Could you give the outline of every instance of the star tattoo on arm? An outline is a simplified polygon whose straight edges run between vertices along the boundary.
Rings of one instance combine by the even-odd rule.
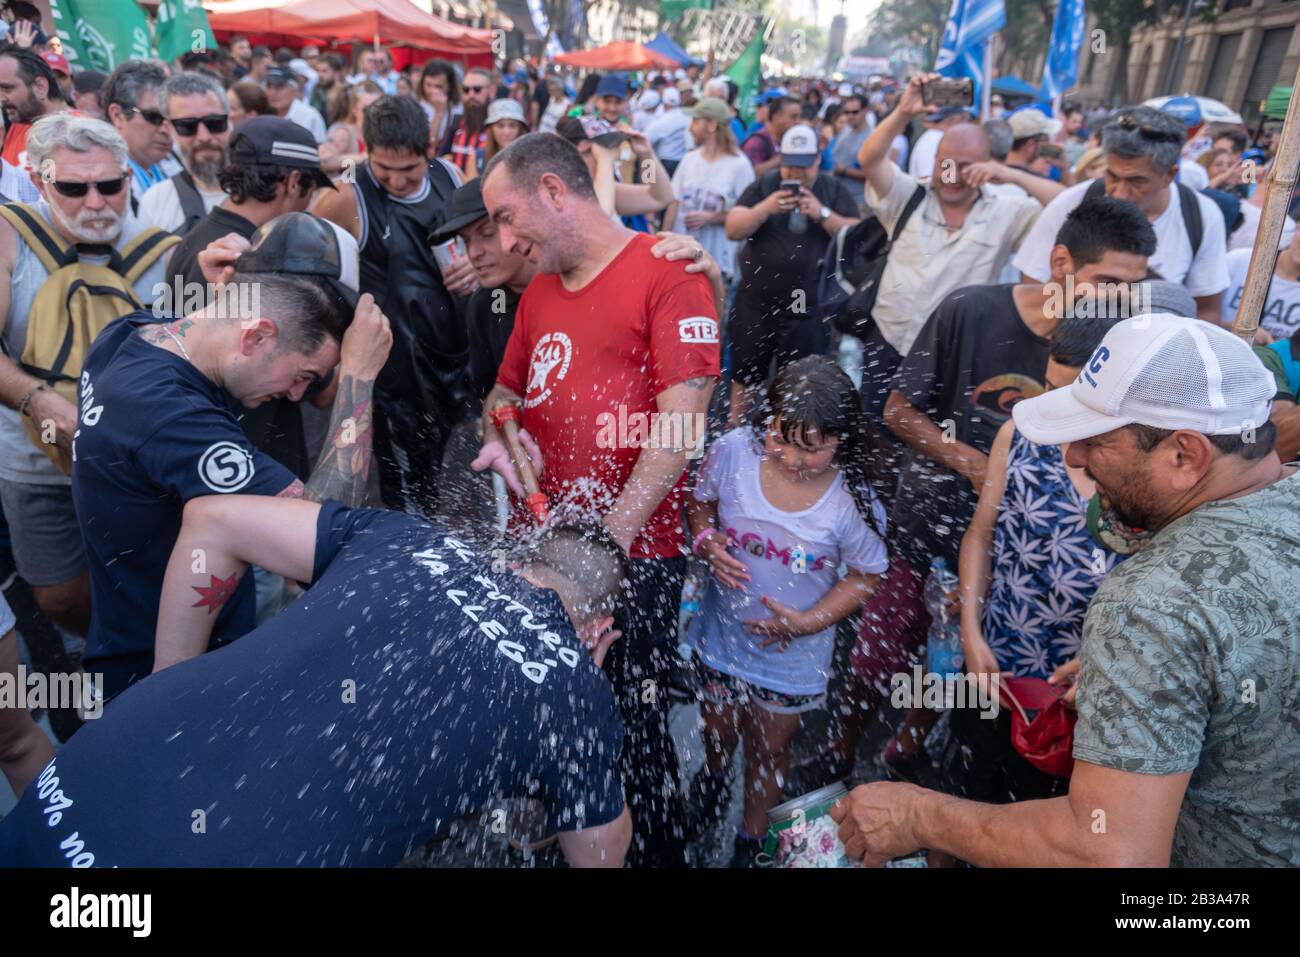
[[[234,594],[238,585],[239,578],[238,574],[233,574],[228,578],[223,580],[215,576],[210,576],[210,586],[191,586],[200,596],[199,600],[190,607],[207,607],[210,614],[217,612]]]

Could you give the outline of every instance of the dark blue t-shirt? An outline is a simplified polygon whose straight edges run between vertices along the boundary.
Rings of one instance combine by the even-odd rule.
[[[79,421],[73,444],[72,490],[79,524],[88,555],[92,596],[92,617],[83,660],[92,673],[99,660],[139,658],[145,674],[151,669],[156,621],[164,573],[181,525],[184,504],[193,497],[223,493],[276,495],[296,480],[294,474],[249,443],[238,421],[242,406],[189,362],[138,337],[137,328],[160,321],[142,311],[119,319],[103,330],[86,355],[78,391]],[[219,611],[211,645],[220,646],[248,632],[254,625],[255,599],[252,576],[245,576],[235,593]],[[213,581],[212,602],[220,597],[220,581]],[[122,690],[110,685],[107,695]]]
[[[73,736],[0,826],[0,864],[126,866],[390,866],[499,794],[531,794],[545,804],[551,829],[566,831],[608,823],[622,812],[624,801],[618,767],[623,731],[610,683],[581,647],[555,592],[535,589],[509,572],[498,574],[442,529],[403,513],[329,504],[320,507],[313,587],[286,611],[234,644],[155,674],[134,685]]]

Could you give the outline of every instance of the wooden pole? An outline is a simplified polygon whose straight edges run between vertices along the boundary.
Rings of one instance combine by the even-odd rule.
[[[1231,330],[1249,344],[1253,342],[1279,255],[1279,244],[1300,167],[1300,70],[1298,70],[1284,123],[1264,187],[1266,192],[1241,301]]]

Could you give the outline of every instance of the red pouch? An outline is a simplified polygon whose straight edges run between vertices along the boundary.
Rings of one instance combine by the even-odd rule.
[[[1074,727],[1078,716],[1061,701],[1063,693],[1042,679],[1034,677],[1005,677],[1001,678],[1001,697],[1012,704],[1011,733],[1013,747],[1032,765],[1045,773],[1068,779],[1073,769],[1072,746]]]

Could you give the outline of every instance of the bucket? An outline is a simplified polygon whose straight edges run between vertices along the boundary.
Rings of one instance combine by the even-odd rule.
[[[838,826],[830,816],[832,806],[848,793],[843,782],[836,782],[773,808],[768,812],[769,826],[763,851],[758,857],[759,866],[779,868],[845,868],[860,867],[859,863],[849,859],[838,837]]]

